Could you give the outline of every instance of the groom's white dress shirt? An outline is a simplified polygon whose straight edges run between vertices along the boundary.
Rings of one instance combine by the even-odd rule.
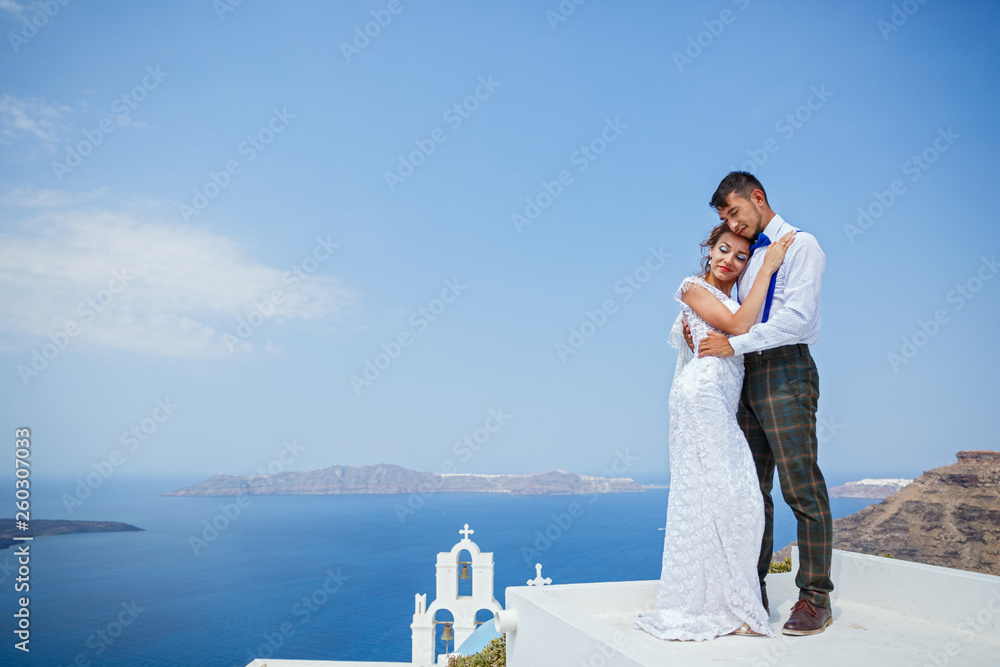
[[[799,231],[787,252],[783,263],[778,271],[772,304],[767,322],[761,322],[764,308],[758,313],[757,322],[748,333],[730,338],[729,342],[736,354],[744,354],[797,343],[814,344],[818,339],[821,322],[820,298],[822,277],[825,269],[825,257],[814,235]],[[761,247],[755,251],[738,282],[738,292],[741,302],[745,300],[763,263],[767,248]],[[795,229],[776,214],[763,230],[772,243],[778,241],[784,234]]]

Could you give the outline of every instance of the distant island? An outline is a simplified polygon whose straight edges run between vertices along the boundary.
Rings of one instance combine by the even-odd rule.
[[[896,494],[853,515],[833,520],[834,549],[891,557],[899,559],[996,575],[1000,575],[1000,481],[1000,452],[991,450],[958,451],[956,463],[927,471]],[[775,554],[775,560],[783,560],[790,552],[791,544]]]
[[[387,463],[369,466],[334,466],[312,471],[286,472],[270,475],[236,475],[218,474],[202,482],[162,495],[169,496],[304,495],[447,493],[490,493],[516,495],[576,495],[598,493],[644,493],[644,487],[630,478],[610,478],[581,475],[560,471],[530,474],[448,474],[419,472]]]
[[[14,536],[29,536],[36,537],[67,534],[95,532],[111,532],[140,531],[145,530],[129,524],[119,522],[103,521],[47,520],[33,520],[29,522],[29,531],[17,531],[14,518],[0,519],[0,550],[7,548],[16,543]]]
[[[907,479],[863,479],[859,481],[848,482],[841,486],[829,487],[829,497],[840,498],[854,498],[885,499],[901,490],[914,480]]]

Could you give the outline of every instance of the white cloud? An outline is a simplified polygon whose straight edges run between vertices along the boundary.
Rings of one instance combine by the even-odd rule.
[[[61,131],[68,129],[67,116],[76,112],[71,107],[34,98],[20,99],[5,93],[0,100],[0,137],[15,138],[22,134],[32,135],[48,143],[55,143]]]
[[[12,13],[19,14],[23,10],[22,6],[12,0],[0,0],[0,9],[8,11]]]
[[[241,246],[230,238],[190,226],[151,221],[141,213],[77,208],[60,208],[81,198],[63,192],[22,189],[4,195],[3,202],[35,202],[20,231],[10,230],[0,245],[0,333],[9,345],[16,341],[27,349],[74,323],[81,329],[73,344],[159,355],[190,357],[229,355],[222,334],[236,332],[237,319],[251,314],[255,302],[266,298],[276,289],[282,290],[282,302],[261,328],[285,322],[339,317],[354,306],[356,295],[320,270],[295,286],[282,279],[289,267],[271,267],[246,257]],[[302,253],[311,253],[315,239],[308,239]]]
[[[62,190],[38,189],[28,186],[17,188],[0,197],[0,204],[24,208],[37,208],[66,207],[98,199],[109,192],[109,188],[105,186],[86,193],[72,193]]]

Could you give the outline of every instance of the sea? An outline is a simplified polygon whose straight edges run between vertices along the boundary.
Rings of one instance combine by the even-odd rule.
[[[111,479],[68,512],[63,494],[74,495],[74,479],[33,479],[32,518],[121,521],[144,529],[140,532],[90,533],[40,537],[31,542],[27,592],[15,592],[19,566],[12,547],[0,552],[0,665],[164,667],[171,666],[241,667],[256,658],[378,661],[409,661],[414,594],[426,593],[428,605],[435,597],[435,557],[458,542],[467,523],[480,550],[494,553],[496,599],[503,605],[506,587],[522,586],[536,575],[535,562],[555,584],[659,579],[668,491],[660,488],[637,494],[606,494],[583,496],[518,496],[483,494],[185,497],[160,495],[191,483],[191,479]],[[795,540],[795,521],[790,509],[776,500],[775,546]],[[29,654],[15,648],[18,597],[29,597]],[[850,515],[877,500],[832,499],[834,517]]]

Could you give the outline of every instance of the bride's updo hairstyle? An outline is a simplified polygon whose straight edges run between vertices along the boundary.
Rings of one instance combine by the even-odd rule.
[[[702,268],[704,277],[708,275],[710,271],[710,251],[716,245],[723,234],[730,231],[729,227],[725,223],[721,223],[710,232],[707,239],[699,245],[703,249]]]

